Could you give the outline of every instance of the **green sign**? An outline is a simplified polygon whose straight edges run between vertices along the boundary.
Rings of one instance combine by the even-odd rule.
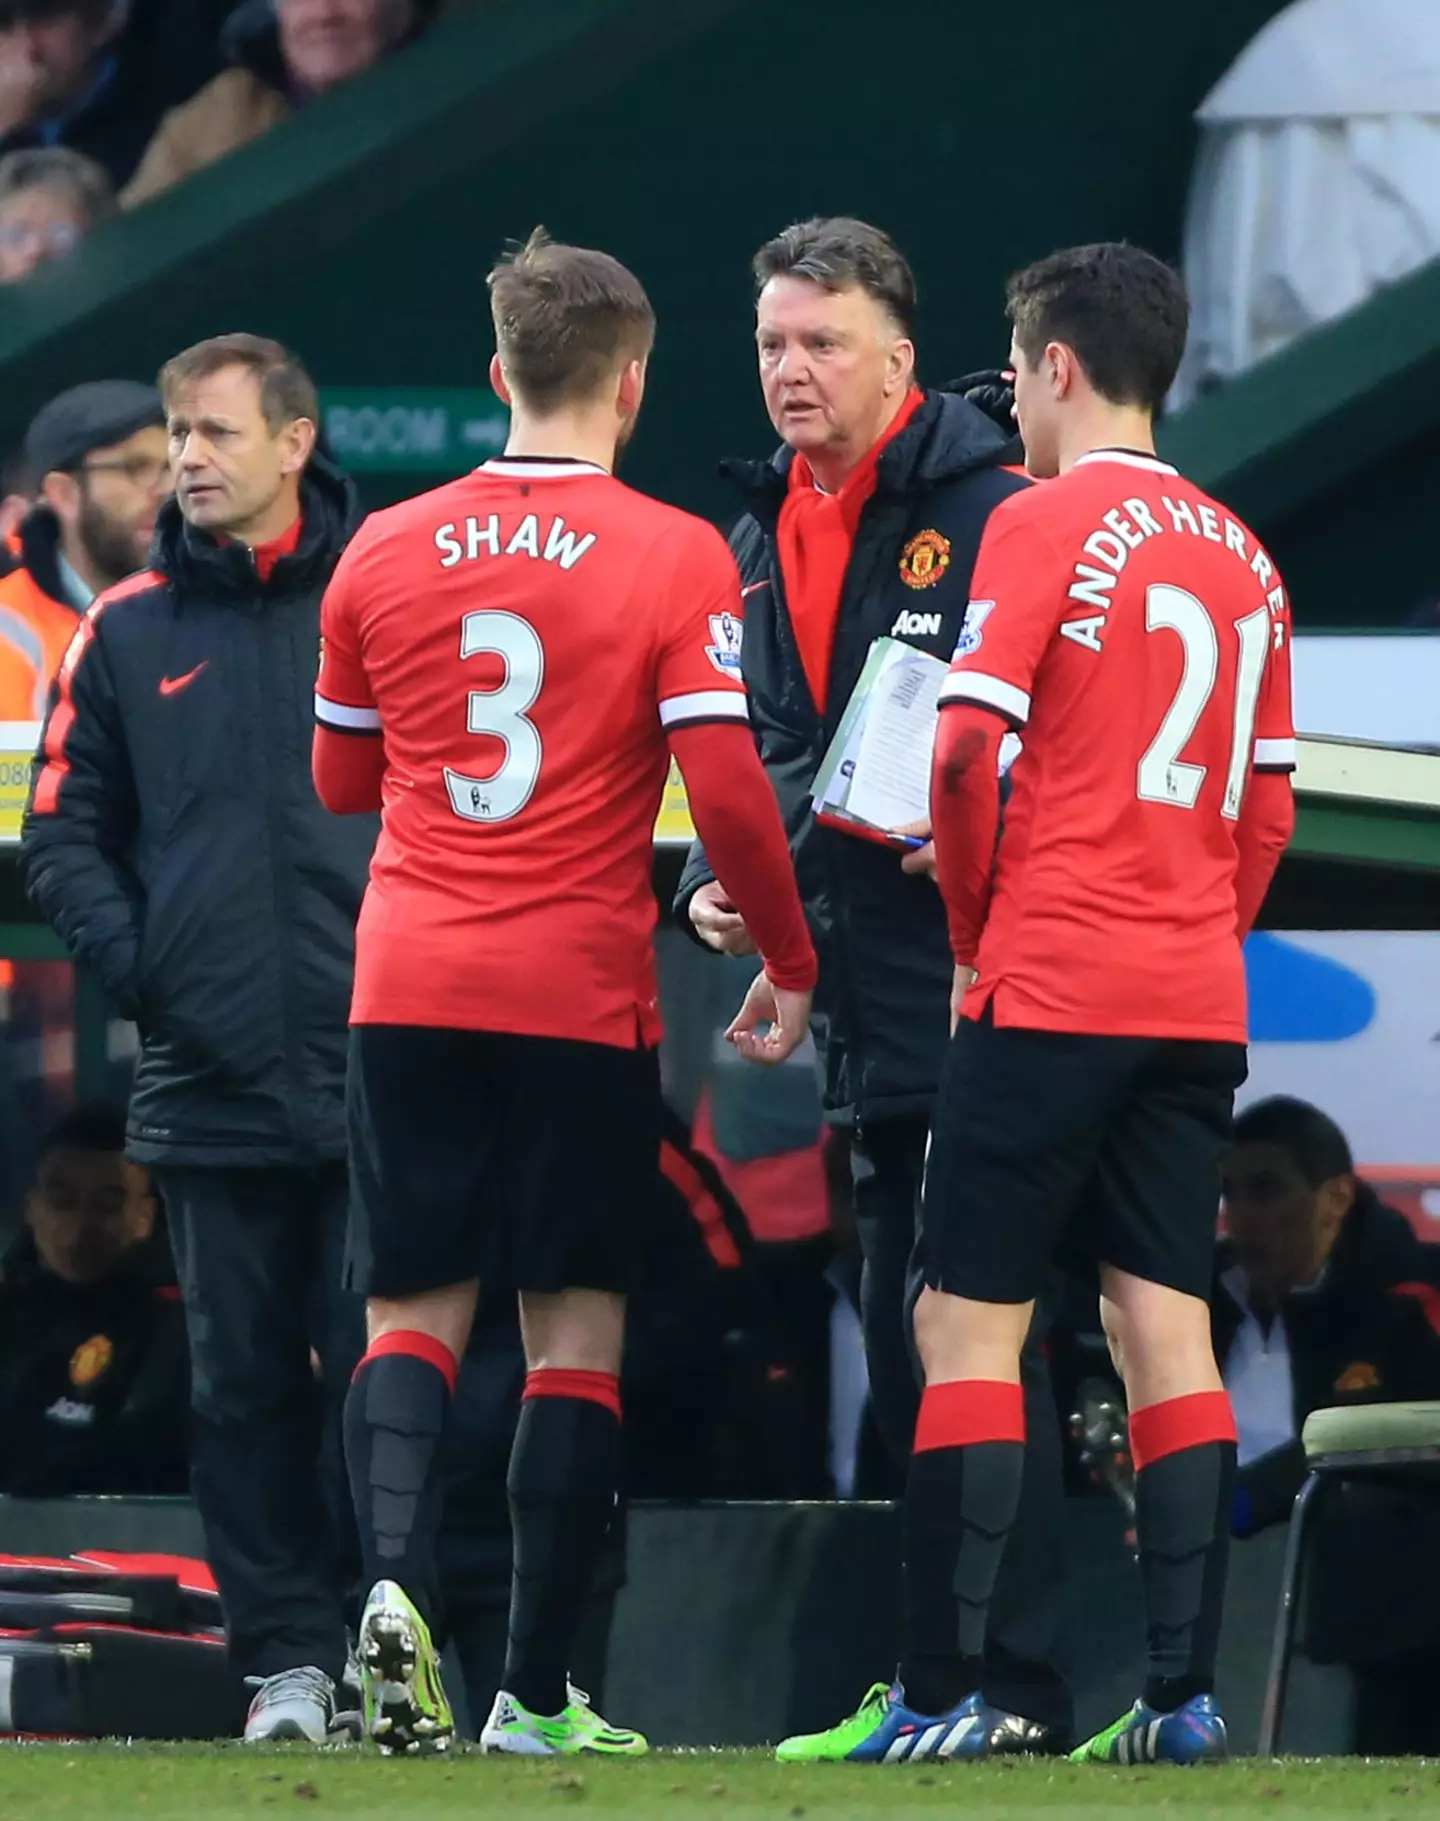
[[[461,474],[503,449],[509,423],[507,410],[487,388],[383,388],[322,389],[322,412],[328,441],[341,464],[352,472]]]

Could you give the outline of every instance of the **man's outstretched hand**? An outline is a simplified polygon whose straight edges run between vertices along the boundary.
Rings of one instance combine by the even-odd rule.
[[[753,982],[736,1017],[727,1030],[726,1037],[744,1058],[765,1066],[773,1066],[783,1062],[798,1048],[809,1028],[812,994],[776,988],[762,970]],[[770,1027],[765,1035],[759,1035],[759,1027],[766,1024]]]

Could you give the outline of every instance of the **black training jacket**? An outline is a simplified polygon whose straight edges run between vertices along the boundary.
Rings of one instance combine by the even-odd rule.
[[[812,699],[787,613],[774,538],[792,454],[786,447],[767,463],[728,464],[750,508],[730,536],[746,596],[742,668],[757,742],[786,822],[801,893],[821,962],[814,1028],[823,1059],[823,1102],[831,1123],[856,1126],[930,1111],[947,1036],[952,963],[941,896],[931,880],[902,873],[897,852],[815,823],[809,800],[813,781],[874,640],[888,635],[949,660],[968,605],[971,570],[990,510],[1029,482],[1004,465],[1018,459],[1018,446],[981,412],[959,395],[933,391],[879,458],[876,491],[863,509],[842,591],[823,716]],[[684,868],[674,912],[689,932],[689,899],[713,874],[697,843]]]
[[[189,1379],[184,1317],[166,1248],[155,1239],[130,1249],[99,1284],[73,1285],[45,1270],[28,1228],[23,1230],[0,1259],[0,1491],[15,1497],[60,1498],[78,1494],[183,1494],[188,1488]]]
[[[1403,1214],[1382,1204],[1374,1189],[1362,1182],[1317,1284],[1286,1295],[1276,1316],[1283,1326],[1290,1359],[1296,1435],[1312,1411],[1324,1407],[1440,1398],[1440,1246],[1423,1243]],[[1308,1471],[1302,1443],[1298,1439],[1248,1464],[1239,1474],[1246,1496],[1239,1533],[1244,1535],[1285,1520]],[[1219,1247],[1212,1303],[1212,1327],[1216,1356],[1223,1370],[1243,1319],[1243,1309],[1231,1289],[1229,1273],[1236,1260],[1227,1241]]]
[[[23,828],[22,867],[31,899],[141,1030],[142,1048],[130,1110],[129,1152],[139,1162],[218,1166],[307,1164],[344,1155],[343,1092],[355,925],[377,828],[373,817],[333,818],[318,802],[310,777],[320,595],[360,515],[351,483],[320,455],[304,479],[302,541],[262,584],[251,551],[187,528],[173,500],[161,510],[151,571],[112,589],[89,610],[53,691]]]

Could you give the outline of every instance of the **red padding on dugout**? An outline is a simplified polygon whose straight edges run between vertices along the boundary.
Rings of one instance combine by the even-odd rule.
[[[988,1380],[963,1380],[930,1385],[923,1391],[913,1447],[915,1453],[993,1442],[1025,1443],[1026,1435],[1023,1393],[1020,1384]]]
[[[453,1393],[458,1375],[458,1361],[450,1349],[437,1339],[418,1331],[396,1330],[382,1335],[372,1343],[357,1367],[355,1377],[371,1361],[390,1355],[402,1355],[415,1358],[431,1365],[444,1376],[449,1390]]]
[[[1213,1443],[1236,1443],[1237,1433],[1229,1397],[1222,1389],[1173,1398],[1131,1413],[1129,1426],[1132,1459],[1137,1472],[1174,1453]]]
[[[622,1414],[619,1380],[615,1375],[597,1371],[554,1369],[539,1369],[527,1373],[523,1395],[526,1400],[546,1397],[579,1399],[597,1404],[611,1411],[618,1420]]]
[[[1413,1299],[1419,1306],[1432,1330],[1440,1335],[1440,1290],[1434,1285],[1422,1282],[1407,1282],[1390,1286],[1390,1295]]]

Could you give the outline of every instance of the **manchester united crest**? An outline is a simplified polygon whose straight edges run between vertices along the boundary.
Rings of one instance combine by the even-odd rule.
[[[93,1384],[107,1372],[114,1359],[114,1344],[108,1336],[99,1334],[81,1344],[72,1355],[69,1365],[70,1382],[75,1389],[83,1389]]]
[[[902,580],[911,588],[918,590],[932,586],[940,580],[951,562],[951,541],[933,528],[921,531],[906,544],[899,560],[899,569]]]

